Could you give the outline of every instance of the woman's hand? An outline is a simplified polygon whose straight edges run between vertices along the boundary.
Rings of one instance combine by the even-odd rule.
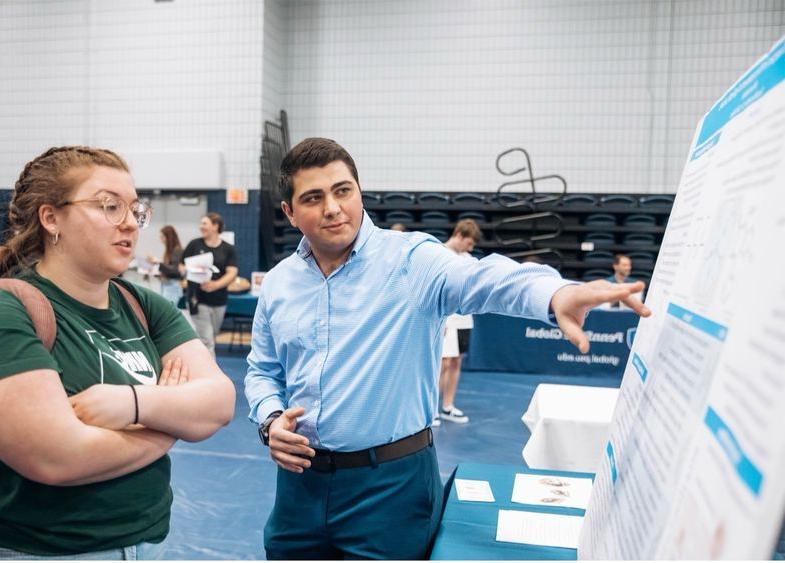
[[[181,358],[179,356],[173,360],[167,360],[164,365],[164,367],[158,380],[158,386],[171,385],[177,385],[186,383],[190,380],[188,367],[184,365]]]
[[[205,282],[200,286],[202,291],[209,293],[219,290],[222,287],[218,284],[217,280],[212,280]]]
[[[124,429],[133,423],[136,413],[134,398],[134,390],[128,385],[97,384],[69,398],[70,403],[76,415],[84,424],[116,430]]]
[[[85,424],[116,430],[124,429],[132,425],[137,414],[137,406],[134,395],[134,390],[125,385],[97,384],[69,398],[70,403],[77,417]],[[158,381],[158,385],[174,386],[186,383],[190,380],[188,369],[179,357],[173,360],[167,360]],[[144,408],[143,404],[137,404],[140,418]]]

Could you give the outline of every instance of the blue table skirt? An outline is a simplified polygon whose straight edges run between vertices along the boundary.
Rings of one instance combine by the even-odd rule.
[[[582,354],[567,340],[561,338],[561,332],[558,328],[538,321],[492,314],[476,315],[468,353],[463,365],[464,369],[478,371],[496,371],[561,375],[591,374],[614,375],[623,375],[639,318],[635,313],[628,311],[616,311],[594,310],[587,316],[584,329],[590,337],[591,351],[587,354]]]
[[[545,559],[572,560],[577,559],[577,550],[573,549],[501,542],[495,541],[499,509],[518,510],[580,516],[584,514],[584,510],[575,508],[527,505],[512,502],[511,498],[516,473],[541,474],[574,477],[586,477],[593,478],[594,474],[535,470],[520,466],[463,463],[458,465],[448,483],[450,489],[441,523],[431,555],[433,560],[541,560]],[[459,501],[453,482],[455,478],[489,481],[495,499],[493,503]]]
[[[251,293],[246,293],[242,294],[230,294],[227,301],[226,315],[231,316],[253,317],[257,305],[258,297],[250,294]]]

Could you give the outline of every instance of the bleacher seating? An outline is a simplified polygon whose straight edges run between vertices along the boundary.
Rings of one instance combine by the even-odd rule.
[[[530,192],[404,192],[366,192],[362,194],[364,205],[375,224],[383,229],[402,222],[408,229],[428,232],[444,242],[459,219],[471,218],[477,221],[483,231],[483,236],[474,253],[479,256],[495,252],[510,256],[517,260],[538,260],[558,268],[565,277],[572,279],[593,279],[610,276],[613,256],[618,253],[631,254],[636,277],[649,281],[674,198],[668,195],[610,194],[535,194],[541,196],[555,195],[550,201],[541,202]],[[293,251],[300,238],[299,232],[290,226],[280,209],[275,208],[273,225],[262,235],[272,237],[275,260],[281,260]],[[580,248],[582,243],[592,243],[593,247]]]

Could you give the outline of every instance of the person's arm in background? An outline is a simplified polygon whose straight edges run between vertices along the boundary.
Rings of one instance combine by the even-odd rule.
[[[281,416],[274,420],[269,429],[269,445],[271,458],[281,467],[290,471],[301,473],[303,469],[310,466],[310,462],[302,456],[314,457],[315,453],[309,446],[309,439],[296,433],[296,420],[305,413],[302,407],[286,409],[286,381],[284,368],[277,355],[271,327],[267,315],[264,293],[259,298],[252,328],[252,348],[247,360],[248,368],[245,380],[245,392],[250,408],[249,419],[260,426],[272,413],[281,412]]]
[[[111,430],[88,425],[80,421],[74,413],[57,372],[49,368],[24,372],[0,380],[0,460],[28,479],[49,485],[70,486],[104,481],[128,474],[150,464],[166,454],[175,442],[175,437],[149,429],[125,430]],[[127,386],[117,386],[131,399],[131,389]]]
[[[178,385],[137,385],[138,422],[145,427],[188,441],[199,441],[208,438],[233,419],[235,402],[235,391],[233,383],[221,370],[203,343],[196,338],[174,348],[161,358],[164,363],[180,361],[188,373],[188,382]],[[70,401],[81,420],[90,425],[112,428],[125,426],[128,422],[118,417],[118,413],[125,413],[134,408],[134,399],[126,385],[97,384],[72,397]]]
[[[591,308],[608,301],[622,301],[641,315],[647,316],[651,313],[631,295],[642,290],[642,282],[631,284],[613,284],[600,280],[588,283],[578,283],[562,279],[556,270],[548,266],[531,263],[520,264],[508,258],[495,254],[473,261],[458,257],[434,239],[424,237],[414,244],[409,254],[408,266],[410,282],[413,286],[412,297],[420,308],[435,307],[442,317],[453,313],[468,314],[494,313],[536,319],[551,323],[550,313],[570,340],[583,352],[589,351],[588,339],[581,329],[586,315]]]
[[[159,272],[163,275],[170,279],[177,279],[181,278],[179,265],[182,260],[183,250],[173,250],[169,263],[159,262]]]
[[[237,261],[235,247],[227,244],[227,252],[225,274],[216,280],[211,280],[202,284],[201,289],[206,292],[212,292],[227,287],[237,278],[238,272]]]
[[[194,239],[187,244],[180,257],[179,261],[178,268],[180,272],[180,278],[186,278],[186,273],[185,258],[195,255],[194,245],[196,244]]]

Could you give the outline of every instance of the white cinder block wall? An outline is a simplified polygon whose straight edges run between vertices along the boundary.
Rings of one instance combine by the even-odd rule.
[[[278,123],[280,118],[280,110],[285,109],[286,63],[286,13],[285,0],[264,0],[264,8],[263,93],[262,109],[264,119]]]
[[[344,144],[356,157],[365,189],[492,190],[503,181],[494,166],[496,154],[519,145],[530,152],[535,174],[561,174],[568,180],[570,191],[609,192],[674,192],[697,120],[733,81],[784,33],[785,2],[778,0],[387,0],[294,0],[288,4],[291,29],[287,37],[287,103],[293,142],[311,135],[331,136]]]
[[[355,155],[365,189],[493,190],[503,179],[494,169],[495,154],[516,145],[530,150],[536,174],[563,174],[571,191],[620,192],[670,192],[675,189],[696,122],[712,102],[785,32],[785,1],[771,0],[177,0],[0,0],[0,187],[11,186],[26,161],[50,145],[84,143],[142,151],[221,150],[225,156],[227,185],[258,187],[260,139],[263,119],[277,119],[280,108],[288,111],[293,142],[311,135],[333,136]]]
[[[0,0],[0,129],[0,186],[12,186],[25,162],[51,145],[83,143],[129,151],[221,150],[224,154],[228,186],[258,186],[258,159],[261,143],[264,3],[260,0],[181,0],[160,3],[149,0],[40,0],[18,1]]]

